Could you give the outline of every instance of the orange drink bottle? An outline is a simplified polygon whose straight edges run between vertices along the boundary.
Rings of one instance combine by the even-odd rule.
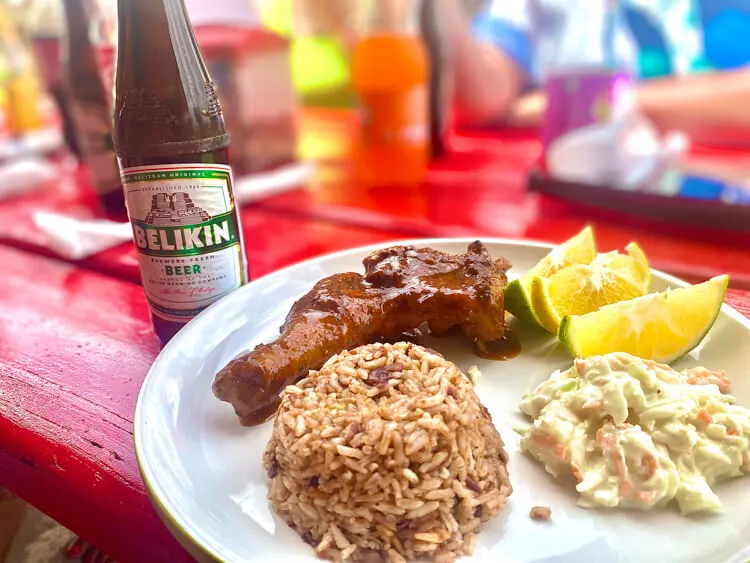
[[[353,163],[355,175],[360,183],[368,186],[417,185],[423,180],[430,157],[428,91],[429,79],[428,56],[419,34],[419,16],[420,0],[373,0],[361,3],[360,35],[352,55],[351,72],[353,89],[358,97],[361,121],[359,136],[354,145]]]

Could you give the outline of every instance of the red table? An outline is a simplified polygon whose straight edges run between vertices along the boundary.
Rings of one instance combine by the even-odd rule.
[[[336,222],[399,230],[417,236],[477,235],[536,239],[558,243],[570,237],[588,223],[594,224],[601,251],[621,249],[634,238],[643,247],[654,267],[693,281],[701,281],[718,274],[729,273],[734,286],[750,289],[750,237],[640,220],[626,215],[575,205],[558,199],[527,193],[526,173],[539,156],[540,146],[533,132],[512,130],[495,133],[484,132],[455,135],[451,142],[452,152],[430,170],[426,185],[416,189],[353,189],[345,159],[356,124],[353,115],[334,110],[318,110],[304,114],[301,149],[302,155],[320,162],[315,177],[309,187],[265,199],[257,205],[265,210],[326,219]],[[698,148],[697,156],[704,158],[747,161],[747,154]]]
[[[135,284],[14,249],[0,248],[5,283],[0,302],[0,482],[57,520],[92,541],[123,563],[145,561],[186,561],[191,560],[162,525],[149,502],[137,469],[132,443],[132,420],[138,389],[158,351],[141,288]],[[351,240],[352,231],[330,226],[308,228],[320,244],[334,250],[350,242],[374,242],[379,234],[371,234],[368,240]],[[750,294],[730,289],[726,301],[750,318]],[[261,272],[269,266],[251,261],[251,265]],[[312,254],[327,250],[320,246],[311,248]],[[383,241],[391,235],[380,233]]]
[[[244,230],[252,234],[258,217],[267,213],[399,233],[402,238],[460,236],[527,238],[557,243],[569,238],[586,224],[594,224],[601,251],[621,249],[632,240],[637,240],[647,253],[653,267],[695,282],[729,272],[732,287],[750,289],[750,236],[652,222],[620,214],[576,205],[550,197],[526,192],[526,173],[538,157],[539,144],[532,132],[512,130],[495,133],[454,134],[451,153],[432,168],[424,187],[368,190],[355,187],[345,162],[356,123],[351,112],[318,109],[303,112],[300,124],[300,155],[316,163],[315,173],[308,184],[258,202],[243,209]],[[67,172],[60,180],[22,198],[0,201],[0,242],[53,257],[45,237],[35,226],[32,215],[37,210],[55,211],[86,218],[96,216],[94,195],[81,176]],[[137,282],[140,278],[131,244],[126,244],[79,262],[83,266]],[[698,156],[726,160],[747,160],[747,153],[701,149]]]
[[[339,225],[319,219],[263,211],[254,206],[247,206],[241,209],[242,226],[247,245],[246,251],[251,267],[251,277],[256,277],[295,262],[323,253],[379,242],[406,238],[408,234],[398,230],[390,230],[351,225]],[[60,213],[81,219],[100,219],[100,213],[95,210],[96,199],[83,178],[63,175],[63,181],[43,187],[24,197],[0,201],[0,243],[51,258],[57,257],[45,233],[35,226],[34,215],[37,211]],[[135,250],[132,243],[128,242],[74,263],[81,266],[140,284],[140,277]]]
[[[163,527],[148,500],[136,466],[132,442],[132,415],[139,387],[158,350],[135,267],[132,245],[125,244],[72,265],[56,259],[31,220],[32,209],[44,208],[85,216],[91,215],[92,197],[80,180],[71,175],[33,195],[0,203],[0,260],[4,265],[3,291],[0,295],[0,482],[121,561],[189,561],[189,557]],[[593,218],[589,211],[524,193],[524,170],[535,156],[536,142],[529,134],[478,135],[454,138],[456,153],[432,172],[428,186],[416,191],[357,192],[348,184],[343,156],[353,123],[345,113],[307,112],[302,122],[302,153],[319,164],[311,185],[246,207],[241,214],[251,271],[254,277],[307,258],[350,247],[416,236],[477,235],[524,236],[560,242]],[[610,223],[593,215],[602,249],[621,247],[633,237],[642,243],[655,265],[699,279],[728,270],[740,282],[750,276],[750,252],[742,240],[723,241],[708,232],[701,240],[639,222]],[[750,292],[730,290],[725,300],[750,318]]]
[[[140,385],[159,349],[150,322],[146,301],[139,285],[27,252],[0,246],[0,262],[4,264],[4,283],[0,298],[0,483],[117,558],[121,563],[147,561],[169,562],[189,559],[160,523],[147,498],[137,469],[132,442],[133,411]],[[289,264],[335,250],[393,240],[400,234],[255,213],[244,225],[250,269],[256,277]]]

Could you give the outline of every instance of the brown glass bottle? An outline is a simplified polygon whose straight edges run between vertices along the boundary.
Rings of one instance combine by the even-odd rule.
[[[72,123],[82,160],[88,170],[94,187],[106,212],[115,218],[125,219],[126,215],[125,206],[117,162],[112,141],[112,115],[111,94],[105,86],[98,64],[96,49],[91,39],[91,22],[86,0],[64,0],[65,17],[67,30],[63,53],[65,74],[64,79],[72,114]]]
[[[216,94],[195,39],[183,0],[118,0],[118,52],[115,115],[115,143],[144,286],[156,332],[164,344],[188,321],[219,298],[246,283],[247,272],[238,214],[234,202],[228,156],[229,138]]]
[[[453,87],[451,66],[453,62],[441,11],[438,4],[441,0],[422,0],[420,11],[420,28],[423,41],[428,55],[430,67],[429,95],[429,125],[431,152],[433,157],[439,157],[445,152],[447,134],[450,124]]]

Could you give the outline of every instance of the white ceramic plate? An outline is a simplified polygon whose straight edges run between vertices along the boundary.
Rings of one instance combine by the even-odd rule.
[[[362,271],[361,259],[380,245],[334,254],[298,264],[255,281],[209,308],[178,334],[157,358],[142,388],[135,416],[135,446],[142,474],[157,507],[175,536],[199,559],[233,562],[318,562],[311,548],[270,511],[266,498],[267,482],[260,458],[271,431],[270,424],[252,428],[241,427],[228,404],[217,401],[210,388],[215,373],[237,354],[275,337],[292,303],[323,277],[339,272]],[[477,390],[507,444],[510,456],[509,470],[514,491],[503,514],[483,527],[473,557],[464,560],[498,563],[545,562],[745,562],[750,556],[750,477],[717,485],[724,509],[720,515],[685,518],[673,507],[646,512],[629,510],[595,510],[578,508],[572,483],[553,480],[538,463],[519,453],[518,438],[511,428],[525,421],[517,407],[522,394],[571,362],[552,338],[521,331],[522,355],[505,362],[484,361],[474,357],[462,342],[443,338],[430,344],[463,369],[477,363],[483,373]],[[680,362],[680,368],[699,364],[727,370],[740,403],[750,406],[750,322],[726,305],[701,349]],[[517,277],[545,255],[550,247],[540,244],[484,239],[493,256],[506,256],[514,265],[509,277]],[[414,240],[410,243],[451,252],[464,252],[470,240]],[[535,504],[552,507],[552,522],[533,522],[527,514]],[[678,280],[654,271],[653,290],[685,285]]]

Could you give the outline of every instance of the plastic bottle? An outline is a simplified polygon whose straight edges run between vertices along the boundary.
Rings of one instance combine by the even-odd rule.
[[[354,171],[358,182],[368,186],[417,185],[423,180],[430,157],[428,90],[429,74],[427,53],[419,34],[419,0],[375,0],[360,3],[360,36],[352,56],[352,86],[358,98],[361,120],[361,129],[354,147]]]
[[[549,55],[541,71],[548,102],[546,113],[541,132],[542,142],[546,152],[556,140],[576,130],[595,124],[612,121],[619,101],[625,99],[632,81],[637,55],[633,39],[626,33],[619,3],[608,0],[587,0],[586,5],[581,1],[572,3],[567,9],[570,28],[563,27],[543,46]],[[575,8],[583,11],[584,7],[591,18],[590,23],[582,24]]]
[[[42,129],[44,125],[44,118],[41,110],[42,92],[41,81],[36,68],[33,56],[29,48],[25,43],[5,6],[0,6],[0,35],[9,66],[10,73],[7,84],[8,108],[8,128],[11,135],[20,137],[28,133]]]

